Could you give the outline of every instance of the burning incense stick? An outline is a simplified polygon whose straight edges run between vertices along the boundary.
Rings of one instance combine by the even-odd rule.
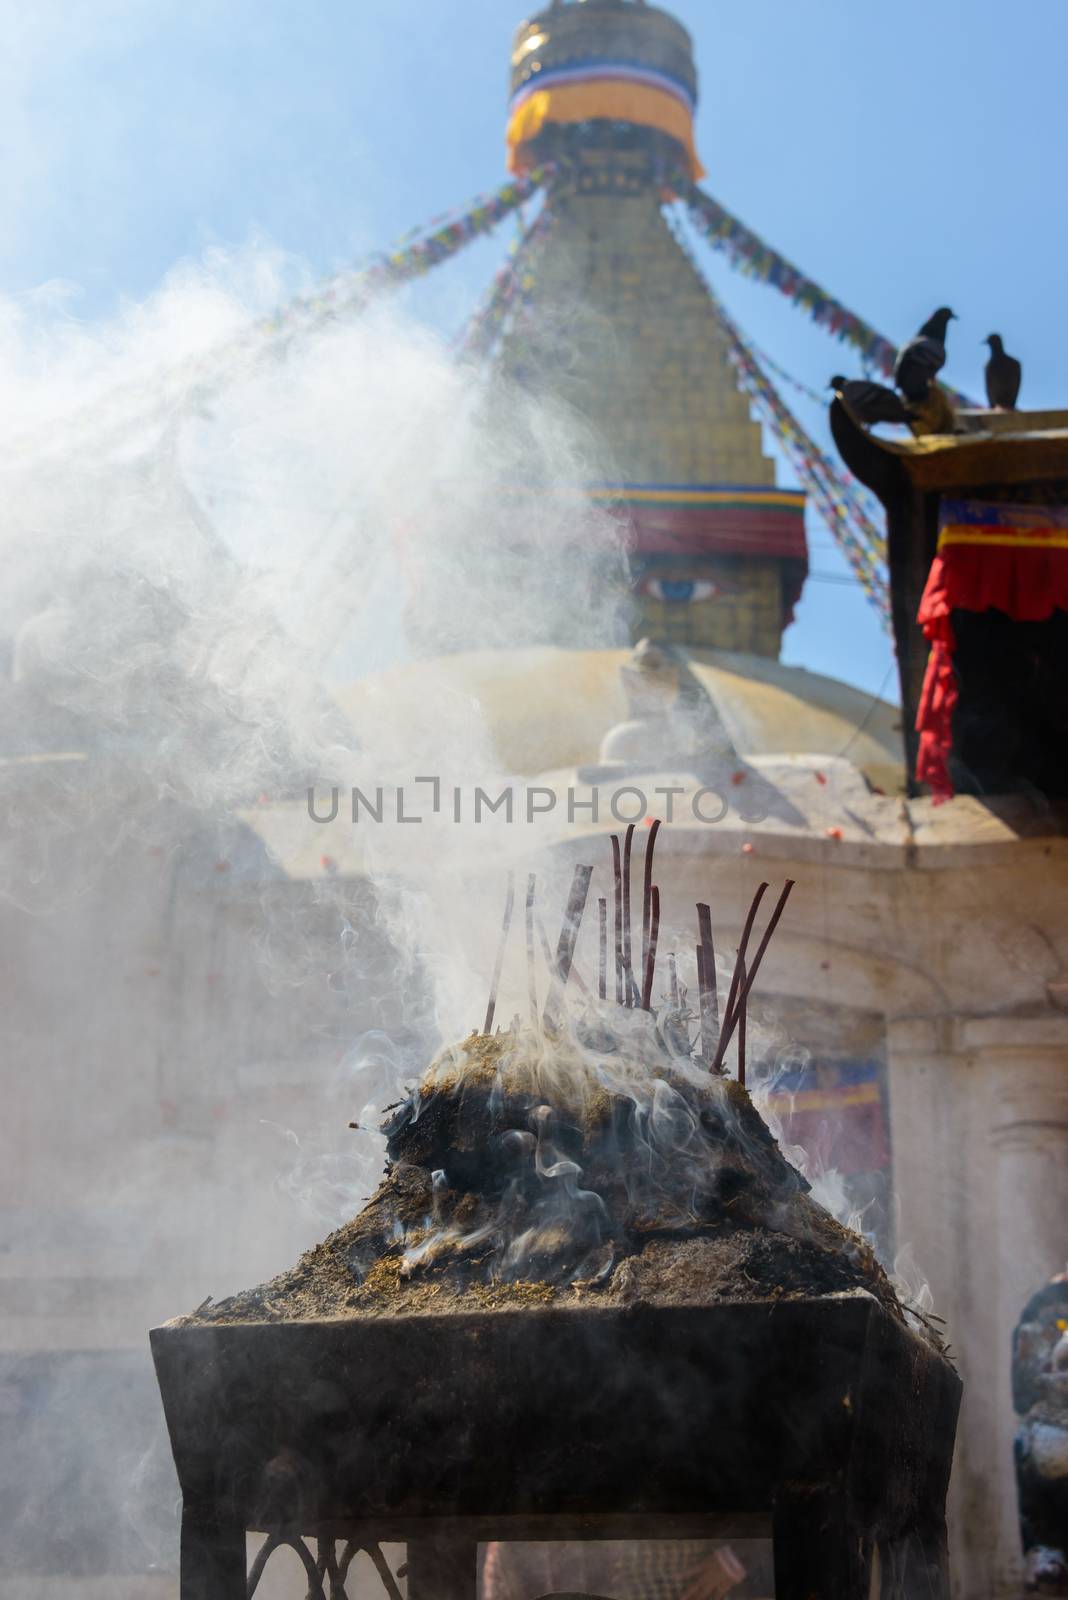
[[[739,958],[744,956],[754,920],[761,901],[768,887],[767,882],[762,882],[756,890],[744,925],[732,975],[719,1041],[710,1070],[718,1071],[722,1064],[722,1060],[733,1029],[731,1025],[736,1005],[739,985]]]
[[[747,975],[743,974],[744,983],[739,996],[739,1004],[747,1000],[765,953],[783,912],[792,890],[795,885],[795,880],[785,880],[784,887],[774,908]]]
[[[704,953],[704,962],[706,986],[712,1022],[718,1029],[719,1017],[718,992],[710,909],[707,904],[698,904],[697,908],[701,947]]]
[[[696,947],[696,957],[698,984],[698,1004],[700,1027],[700,1059],[711,1069],[716,1047],[716,1040],[711,1021],[711,1011],[708,995],[707,954],[704,946],[699,943]]]
[[[536,1026],[538,1018],[537,987],[535,965],[534,938],[534,921],[536,878],[534,874],[529,874],[527,884],[525,928],[530,1016],[532,1025]]]
[[[568,974],[568,982],[572,983],[587,1000],[592,1000],[592,995],[589,987],[582,977],[581,971],[577,964],[573,963]],[[555,969],[555,962],[547,936],[539,918],[538,929],[542,947],[551,974]]]
[[[514,875],[509,871],[507,883],[507,893],[501,933],[489,996],[483,1033],[487,1035],[491,1033],[495,1011],[497,995],[507,939],[510,928],[515,896]]]
[[[745,973],[746,948],[758,904],[766,885],[761,885],[755,897],[743,933],[731,988],[733,999],[730,1004],[721,1034],[713,1070],[718,1070],[742,1013],[742,1008],[746,1005],[762,960],[794,885],[794,880],[786,880],[751,964]]]
[[[680,1005],[680,995],[677,968],[677,961],[674,953],[670,953],[667,958],[669,974],[670,994],[672,1009],[678,1009]]]
[[[611,837],[614,878],[614,949],[615,997],[617,1005],[623,1003],[624,966],[623,961],[623,909],[622,874],[619,836],[614,834]]]
[[[571,968],[580,925],[586,902],[593,871],[593,866],[577,865],[575,869],[558,943],[556,961],[557,975],[565,984]]]
[[[700,942],[698,947],[699,1009],[703,1059],[709,1063],[714,1059],[719,1033],[719,1007],[714,945],[712,933],[710,907],[700,902],[697,906]]]
[[[542,955],[550,975],[554,968],[554,959],[550,943],[541,916],[536,915],[536,926]]]
[[[740,1012],[738,1024],[737,1071],[738,1082],[744,1087],[746,1082],[746,1038],[747,1002],[744,996],[744,988],[746,977],[744,958],[739,957],[740,982],[743,988],[743,997],[740,1003]]]
[[[627,827],[624,839],[622,872],[623,904],[622,947],[625,990],[625,1004],[629,1007],[633,1005],[633,999],[636,988],[634,980],[632,960],[631,883],[631,861],[635,824],[631,823]]]
[[[644,866],[642,929],[641,966],[643,976],[647,967],[650,933],[653,856],[657,834],[661,825],[660,819],[655,819],[651,824],[645,849]]]
[[[559,937],[555,960],[555,971],[543,1017],[543,1023],[548,1025],[556,1011],[559,993],[565,988],[572,969],[575,947],[593,873],[593,866],[577,865],[575,869]]]
[[[607,999],[607,899],[599,898],[598,902],[599,924],[599,983],[598,988],[599,998],[603,1001]]]
[[[555,958],[544,925],[540,916],[536,916],[536,927],[542,953],[546,966],[551,978],[555,971]],[[585,997],[591,998],[589,988],[582,978],[579,968],[574,964],[569,974],[569,979]]]
[[[660,918],[660,899],[658,886],[653,885],[650,892],[651,906],[651,915],[647,954],[645,962],[642,997],[642,1008],[647,1011],[651,1009],[651,1003]]]

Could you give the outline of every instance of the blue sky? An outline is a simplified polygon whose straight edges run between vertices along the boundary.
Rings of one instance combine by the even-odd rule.
[[[0,70],[0,132],[6,152],[6,203],[0,229],[0,287],[19,295],[57,278],[75,287],[69,313],[91,319],[150,292],[178,259],[264,237],[325,273],[502,180],[506,77],[511,35],[524,10],[508,0],[306,0],[40,0],[32,7],[4,0],[6,60]],[[1025,363],[1024,404],[1035,407],[1068,403],[1063,94],[1068,25],[1066,0],[896,0],[892,6],[828,0],[677,0],[671,9],[693,32],[702,85],[696,132],[709,190],[807,272],[893,340],[906,336],[940,302],[956,309],[946,377],[971,393],[981,393],[982,337],[996,328]],[[810,582],[784,657],[877,690],[891,666],[888,644],[860,591],[846,583]],[[851,358],[771,291],[738,278],[711,254],[707,272],[754,341],[803,382],[818,388]],[[501,258],[509,237],[506,226],[409,296],[412,309],[451,334]],[[813,571],[841,578],[847,571],[824,530],[811,523]],[[804,421],[819,430],[822,413],[798,400]]]

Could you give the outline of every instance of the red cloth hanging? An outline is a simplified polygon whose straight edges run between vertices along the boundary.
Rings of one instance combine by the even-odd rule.
[[[1020,622],[1044,621],[1057,609],[1068,610],[1068,507],[944,500],[940,506],[938,547],[916,618],[931,646],[915,724],[920,736],[915,777],[930,786],[936,804],[954,795],[947,762],[952,744],[952,717],[960,694],[953,659],[955,643],[950,613],[955,609],[979,612],[994,608]]]

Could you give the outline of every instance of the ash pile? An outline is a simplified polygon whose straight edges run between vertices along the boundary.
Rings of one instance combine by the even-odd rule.
[[[751,956],[754,927],[767,885],[760,885],[743,929],[728,993],[720,1006],[709,907],[698,906],[697,997],[693,1006],[669,955],[663,994],[654,1006],[660,898],[653,880],[654,826],[646,847],[640,940],[631,934],[630,884],[633,831],[613,841],[614,897],[598,901],[600,960],[597,986],[585,983],[573,961],[593,868],[577,867],[555,952],[541,929],[530,879],[525,909],[531,1018],[494,1029],[497,990],[515,903],[510,887],[484,1027],[437,1056],[415,1089],[386,1116],[387,1168],[378,1190],[359,1214],[269,1283],[197,1311],[197,1321],[240,1322],[500,1310],[523,1306],[652,1303],[684,1305],[867,1291],[898,1319],[905,1313],[869,1245],[812,1200],[806,1179],[784,1156],[744,1085],[746,1016],[750,992],[792,887],[788,881]],[[538,1002],[537,946],[550,981],[543,1003]],[[724,1066],[732,1041],[735,1076]]]

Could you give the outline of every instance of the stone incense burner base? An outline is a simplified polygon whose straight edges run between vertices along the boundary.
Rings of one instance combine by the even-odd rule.
[[[861,1289],[818,1297],[700,1306],[574,1304],[441,1315],[378,1315],[311,1322],[172,1324],[153,1331],[152,1347],[184,1499],[181,1600],[238,1600],[246,1594],[246,1529],[302,1545],[311,1595],[342,1596],[340,1544],[406,1540],[410,1600],[475,1594],[476,1548],[480,1540],[773,1536],[777,1600],[869,1600],[875,1562],[882,1596],[947,1596],[944,1509],[961,1384],[943,1356]]]
[[[933,1333],[911,1321],[867,1244],[818,1207],[740,1083],[700,1068],[684,1050],[686,1015],[601,1006],[565,1022],[473,1036],[443,1052],[386,1123],[388,1173],[362,1212],[272,1281],[153,1332],[153,1350],[184,1499],[182,1600],[244,1600],[278,1542],[291,1544],[306,1565],[309,1596],[340,1600],[357,1549],[371,1551],[391,1600],[399,1600],[380,1541],[408,1544],[408,1600],[474,1600],[479,1541],[773,1536],[777,1600],[870,1600],[874,1568],[885,1600],[947,1599],[944,1511],[960,1386]],[[246,1575],[246,1531],[268,1538]]]

